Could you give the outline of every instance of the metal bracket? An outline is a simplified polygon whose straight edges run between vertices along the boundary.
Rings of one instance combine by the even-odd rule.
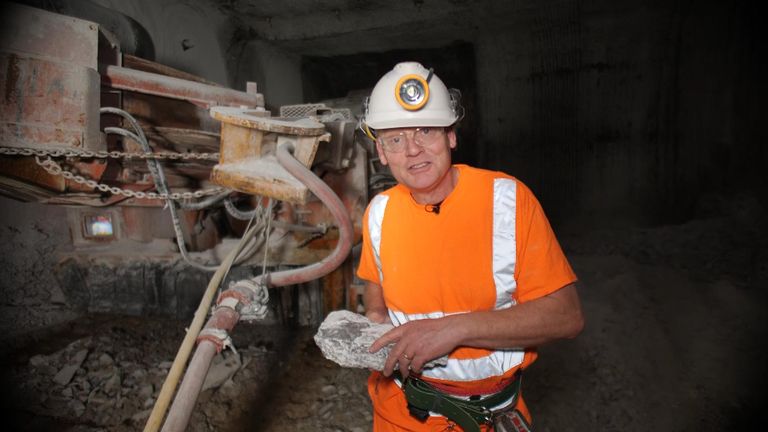
[[[227,107],[215,107],[210,110],[211,116],[222,121],[220,159],[219,164],[214,167],[211,175],[212,181],[220,185],[246,193],[271,197],[280,200],[303,204],[308,201],[309,189],[289,173],[277,162],[275,154],[277,147],[290,143],[294,146],[293,156],[308,168],[312,165],[319,143],[329,141],[331,137],[326,131],[323,124],[308,118],[289,118],[269,117],[269,111]]]

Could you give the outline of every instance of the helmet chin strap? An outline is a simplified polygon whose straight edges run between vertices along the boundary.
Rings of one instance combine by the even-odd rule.
[[[359,129],[369,138],[374,141],[377,139],[371,130],[364,122],[360,122],[359,125]]]
[[[374,135],[366,123],[366,120],[368,115],[369,105],[369,97],[366,97],[363,103],[364,104],[363,117],[359,120],[358,124],[358,128],[369,138],[375,142],[376,139]]]

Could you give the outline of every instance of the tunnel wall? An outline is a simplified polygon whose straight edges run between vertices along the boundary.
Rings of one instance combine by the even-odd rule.
[[[726,2],[638,2],[629,7],[623,3],[569,1],[544,5],[500,27],[481,32],[476,42],[480,115],[480,141],[477,151],[477,164],[510,172],[531,185],[554,220],[578,226],[675,223],[695,217],[697,207],[712,194],[748,190],[759,193],[759,171],[766,160],[766,130],[756,125],[767,118],[761,102],[766,95],[764,50],[756,44],[755,27],[749,8]]]

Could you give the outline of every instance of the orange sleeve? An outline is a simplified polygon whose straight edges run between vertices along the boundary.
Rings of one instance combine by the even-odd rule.
[[[528,187],[521,182],[517,180],[517,201],[516,216],[517,255],[516,272],[517,287],[515,295],[520,303],[545,296],[554,292],[577,280],[576,276],[568,262],[557,240],[540,204]]]
[[[368,217],[370,209],[370,205],[369,205],[363,215],[362,234],[362,245],[360,261],[357,271],[357,276],[362,279],[378,284],[380,285],[379,274],[371,244],[370,233],[368,227]]]

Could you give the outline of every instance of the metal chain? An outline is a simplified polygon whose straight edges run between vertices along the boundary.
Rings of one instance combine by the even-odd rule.
[[[197,153],[153,152],[140,152],[96,151],[73,149],[41,149],[9,147],[0,147],[0,155],[37,156],[95,158],[104,159],[108,158],[121,159],[143,159],[190,160],[209,160],[218,161],[219,157],[219,153]]]
[[[125,196],[131,198],[149,199],[180,200],[198,198],[205,196],[218,194],[224,192],[225,188],[215,188],[199,190],[192,192],[171,193],[167,194],[152,192],[134,191],[107,185],[72,173],[63,168],[57,163],[51,159],[41,160],[39,156],[35,156],[35,162],[50,174],[63,176],[64,178],[89,187],[97,189],[103,192],[109,192],[113,194]]]

